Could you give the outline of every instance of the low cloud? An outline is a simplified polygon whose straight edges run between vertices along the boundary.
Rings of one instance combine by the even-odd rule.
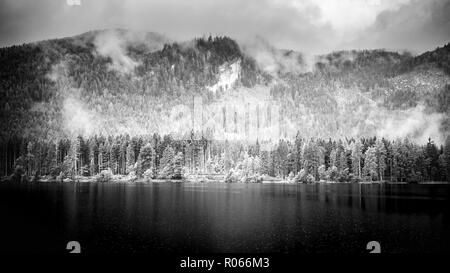
[[[57,130],[68,136],[74,136],[79,135],[88,136],[99,132],[99,129],[104,121],[99,113],[91,109],[85,104],[81,98],[81,90],[74,87],[72,79],[69,75],[68,70],[70,56],[66,56],[66,59],[54,64],[46,76],[46,77],[54,82],[58,88],[56,98],[60,99],[61,106],[53,111],[58,111],[59,119]],[[55,105],[51,104],[47,108],[55,107]],[[32,107],[39,107],[38,102]]]
[[[393,112],[389,114],[381,128],[377,132],[378,136],[385,137],[392,139],[407,137],[418,143],[426,143],[429,137],[430,138],[439,144],[444,143],[444,137],[441,131],[441,126],[446,116],[441,113],[427,113],[424,106],[420,105],[405,111]]]
[[[88,136],[93,134],[98,127],[97,122],[99,118],[98,114],[88,109],[83,103],[83,102],[73,97],[69,97],[64,100],[62,109],[62,113],[64,129],[70,135],[81,135]]]
[[[262,35],[276,47],[317,54],[322,54],[334,50],[372,48],[407,49],[417,52],[429,50],[442,45],[450,39],[449,0],[301,0],[224,0],[220,1],[198,0],[187,1],[167,0],[142,1],[138,0],[106,0],[84,1],[78,6],[70,6],[64,1],[44,0],[40,1],[22,0],[1,0],[0,8],[0,42],[2,46],[53,38],[70,36],[96,29],[119,28],[153,31],[166,34],[178,40],[185,40],[204,35],[226,35],[236,39],[244,39],[258,35]],[[126,68],[133,64],[129,62],[121,60]]]
[[[127,54],[125,41],[117,36],[115,32],[111,31],[107,31],[97,35],[94,41],[95,47],[96,45],[96,50],[101,56],[106,57],[111,59],[111,64],[109,65],[109,69],[117,71],[121,73],[128,74],[134,71],[134,69],[139,63],[130,58]]]
[[[280,74],[291,73],[297,74],[301,73],[305,73],[313,70],[315,61],[315,57],[314,56],[290,50],[281,50],[274,47],[267,40],[257,35],[253,40],[248,40],[244,42],[240,42],[240,46],[245,54],[247,54],[255,59],[260,69],[273,76],[276,77]]]
[[[95,50],[98,54],[111,60],[109,67],[109,69],[116,71],[123,74],[131,74],[134,70],[140,63],[132,58],[128,53],[129,48],[151,52],[162,49],[164,43],[168,42],[169,40],[163,36],[157,34],[113,29],[114,30],[106,30],[97,32],[94,39]]]

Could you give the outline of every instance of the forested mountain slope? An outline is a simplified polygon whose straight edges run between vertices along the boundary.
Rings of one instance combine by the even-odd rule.
[[[192,129],[211,138],[276,141],[280,138],[293,138],[299,132],[302,137],[340,138],[345,137],[380,136],[394,138],[407,136],[423,143],[430,137],[442,143],[450,128],[449,116],[450,110],[449,45],[417,56],[381,50],[343,51],[314,57],[312,63],[306,64],[306,56],[293,51],[265,50],[263,59],[228,37],[202,38],[186,42],[173,42],[163,36],[153,33],[138,33],[120,29],[88,32],[77,36],[9,47],[0,49],[1,137],[6,140],[14,135],[49,140],[80,135],[90,136],[95,134],[114,135],[127,133],[133,135],[150,133],[171,134],[175,137],[187,137]],[[263,65],[267,58],[274,64],[270,69]]]

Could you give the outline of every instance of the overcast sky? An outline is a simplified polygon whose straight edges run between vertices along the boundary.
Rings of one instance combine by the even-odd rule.
[[[0,46],[7,46],[51,38],[67,37],[95,29],[118,28],[152,31],[164,34],[173,39],[186,39],[206,35],[226,35],[242,41],[259,35],[278,48],[292,49],[310,53],[322,53],[341,49],[384,48],[396,50],[409,50],[415,53],[420,53],[443,45],[450,41],[450,0],[238,0],[122,0],[80,0],[82,5],[69,5],[73,0],[0,0]]]

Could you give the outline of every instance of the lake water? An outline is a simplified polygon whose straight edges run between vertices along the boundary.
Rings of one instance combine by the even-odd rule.
[[[68,241],[79,241],[84,253],[106,252],[111,253],[254,253],[367,253],[366,244],[370,241],[379,241],[383,253],[405,253],[450,252],[450,240],[449,185],[329,184],[292,184],[150,183],[124,184],[116,183],[19,183],[1,182],[0,187],[0,226],[1,252],[68,252],[65,248]]]

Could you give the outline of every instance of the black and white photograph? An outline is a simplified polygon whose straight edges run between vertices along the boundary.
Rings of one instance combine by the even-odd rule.
[[[450,0],[25,0],[0,0],[0,254],[61,254],[66,257],[106,254],[138,254],[144,257],[175,256],[169,267],[175,270],[271,270],[277,262],[276,257],[303,257],[323,254],[372,257],[394,254],[423,255],[450,254]]]

